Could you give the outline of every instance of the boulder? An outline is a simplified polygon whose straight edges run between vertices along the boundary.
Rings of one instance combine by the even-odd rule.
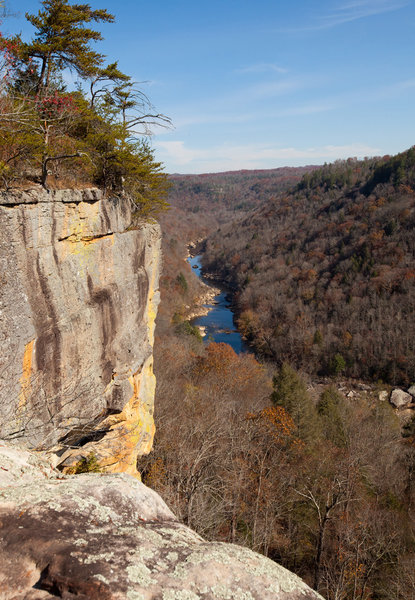
[[[100,474],[64,475],[54,470],[44,457],[0,443],[0,600],[44,600],[59,597],[67,599],[89,600],[318,600],[321,596],[309,588],[301,579],[272,561],[245,548],[223,543],[208,542],[179,522],[160,497],[129,474]]]
[[[413,404],[411,408],[411,406],[406,407],[402,408],[399,412],[399,419],[400,425],[401,427],[405,427],[411,423],[414,417],[414,411],[412,407],[414,407],[415,407]]]
[[[400,389],[396,389],[392,391],[390,399],[390,403],[397,408],[399,408],[404,407],[412,402],[412,396],[408,393]]]
[[[379,400],[383,402],[388,400],[389,395],[387,391],[385,390],[383,390],[379,392]]]
[[[415,385],[413,385],[407,390],[409,394],[413,397],[415,397]]]

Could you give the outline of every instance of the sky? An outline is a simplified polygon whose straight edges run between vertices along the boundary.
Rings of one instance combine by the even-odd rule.
[[[246,169],[261,169],[322,163],[350,157],[378,156],[397,153],[415,145],[415,0],[142,0],[88,0],[92,8],[106,8],[116,19],[114,24],[97,25],[105,39],[94,47],[108,57],[108,63],[118,60],[120,69],[138,82],[159,111],[172,119],[173,127],[168,130],[158,129],[150,139],[157,158],[169,173],[202,173]],[[37,0],[9,0],[8,6],[16,15],[3,20],[2,29],[8,33],[21,32],[24,40],[30,39],[34,31],[24,18],[25,12],[36,13],[42,6]]]

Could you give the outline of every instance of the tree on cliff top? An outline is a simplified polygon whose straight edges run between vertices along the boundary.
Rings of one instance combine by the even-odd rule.
[[[99,22],[113,22],[115,17],[104,9],[94,10],[87,4],[78,4],[70,5],[68,0],[43,0],[42,4],[44,8],[36,15],[26,14],[26,18],[37,30],[36,36],[30,44],[26,44],[25,50],[28,57],[39,62],[40,71],[38,75],[37,88],[38,93],[48,89],[51,76],[56,72],[65,68],[74,69],[81,78],[88,78],[96,74],[102,65],[104,56],[92,50],[89,42],[103,40],[102,36],[98,31],[84,26],[92,21]]]
[[[36,29],[31,42],[22,41],[20,37],[10,38],[0,37],[0,58],[4,58],[4,70],[3,86],[0,91],[0,177],[7,189],[18,180],[35,180],[47,188],[53,174],[56,186],[69,185],[65,181],[57,182],[64,177],[76,183],[99,185],[108,193],[122,195],[133,203],[137,216],[153,215],[167,207],[165,200],[168,183],[161,164],[155,161],[151,147],[139,136],[150,135],[151,125],[169,126],[171,120],[156,112],[148,98],[118,67],[117,61],[104,66],[104,55],[92,50],[92,43],[103,39],[101,33],[88,25],[92,22],[114,22],[114,17],[104,9],[93,10],[89,4],[73,4],[68,0],[41,0],[42,9],[36,14],[26,14],[26,18]],[[63,76],[64,69],[75,71],[81,80],[89,80],[89,93],[83,90],[67,91]]]

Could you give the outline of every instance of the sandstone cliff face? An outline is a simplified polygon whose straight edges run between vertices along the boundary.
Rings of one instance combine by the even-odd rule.
[[[160,234],[157,224],[145,224],[135,229],[131,227],[131,210],[127,203],[117,198],[104,199],[97,189],[72,191],[32,191],[0,194],[0,438],[22,442],[28,447],[54,448],[66,469],[93,451],[104,470],[135,473],[136,456],[150,450],[154,433],[153,406],[155,382],[152,370],[152,350],[154,323],[159,297],[158,289]]]
[[[223,543],[208,542],[179,522],[156,493],[126,474],[101,475],[93,474],[66,476],[54,471],[43,457],[0,443],[0,600],[45,600],[55,598],[86,600],[321,600],[321,596],[311,590],[296,576],[270,560],[245,548]]]

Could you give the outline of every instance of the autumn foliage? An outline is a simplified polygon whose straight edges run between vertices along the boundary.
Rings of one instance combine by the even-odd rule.
[[[259,354],[279,363],[286,361],[313,374],[334,376],[343,375],[401,385],[411,384],[415,374],[415,312],[414,295],[415,248],[413,232],[415,225],[415,147],[396,156],[377,159],[340,161],[305,174],[302,180],[288,192],[262,196],[263,204],[241,220],[223,225],[208,238],[204,255],[204,268],[234,288],[239,328]]]
[[[362,177],[361,186],[375,172],[377,161],[351,161],[345,167],[351,170],[350,181],[342,181],[343,164],[312,171],[297,189],[267,201],[259,210],[247,217],[247,207],[238,206],[238,194],[254,206],[260,204],[261,180],[271,186],[271,174],[230,174],[173,178],[182,194],[172,193],[173,209],[163,216],[164,271],[155,351],[157,436],[153,453],[139,464],[144,481],[159,491],[180,518],[207,538],[243,544],[259,551],[299,574],[329,600],[415,600],[415,563],[412,509],[414,502],[414,426],[409,422],[402,437],[397,417],[388,403],[379,401],[376,388],[347,397],[338,388],[349,385],[353,355],[361,357],[355,372],[366,372],[374,354],[390,350],[411,323],[395,320],[396,334],[375,329],[397,308],[393,301],[403,301],[402,314],[408,314],[411,294],[395,295],[389,308],[391,278],[401,261],[409,262],[402,270],[403,280],[411,282],[410,249],[413,245],[403,219],[412,219],[410,184],[383,183],[367,197],[344,186],[357,185],[356,176]],[[205,236],[215,226],[221,230],[207,240],[208,259],[215,258],[215,272],[233,284],[241,330],[267,360],[261,363],[252,356],[238,355],[227,345],[213,343],[202,346],[186,317],[200,291],[198,281],[183,259],[186,255],[185,242]],[[350,303],[345,299],[345,282],[342,264],[350,270]],[[338,255],[336,241],[348,242],[351,254]],[[385,258],[376,275],[369,277],[386,250],[391,260]],[[240,223],[223,224],[231,216],[246,216]],[[359,290],[374,285],[367,297]],[[340,196],[341,190],[350,189],[349,197]],[[395,218],[399,205],[403,221]],[[324,380],[314,374],[322,368]]]
[[[261,432],[262,435],[267,436],[278,446],[285,446],[293,441],[296,428],[294,421],[286,410],[281,406],[269,406],[256,413],[247,413],[246,418],[249,421],[255,424]]]

